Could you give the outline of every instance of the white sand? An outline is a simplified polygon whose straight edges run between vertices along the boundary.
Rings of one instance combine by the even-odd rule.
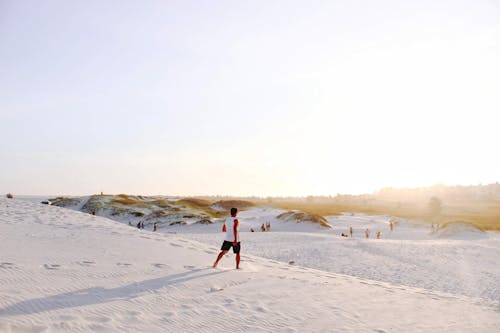
[[[161,234],[129,227],[110,220],[61,208],[43,205],[27,201],[0,199],[0,332],[337,332],[496,332],[500,326],[500,311],[498,296],[499,243],[496,235],[468,240],[439,239],[422,241],[417,239],[349,240],[337,237],[336,230],[330,232],[300,225],[300,232],[294,226],[273,224],[280,232],[242,234],[242,270],[234,270],[234,255],[223,258],[219,269],[210,268],[218,251],[221,234],[214,234],[219,225],[183,229],[191,234]],[[454,257],[447,252],[446,259],[439,259],[442,242],[448,242],[449,252],[464,253],[464,259],[470,256],[461,242],[468,242],[480,260],[464,271],[467,276],[467,283],[450,287],[427,287],[426,280],[439,281],[446,278],[455,263],[449,263],[444,270],[436,270],[432,263],[437,259],[441,264]],[[325,261],[325,255],[334,258],[335,248],[351,263],[369,262],[380,270],[387,266],[391,274],[380,274],[380,280],[357,277],[368,275],[358,264],[351,264],[351,276],[334,273],[335,267],[325,267],[336,260]],[[255,210],[242,213],[241,218],[257,225],[267,218],[266,211]],[[294,250],[295,265],[250,255],[260,250],[269,257],[286,261],[291,256],[285,254]],[[391,242],[412,242],[411,250],[398,252]],[[399,284],[388,278],[399,267],[402,278]],[[322,237],[328,241],[319,250],[312,240]],[[429,267],[421,270],[417,264],[425,255]],[[488,283],[488,292],[474,284]],[[207,245],[186,237],[200,237]],[[435,251],[417,250],[437,246]]]

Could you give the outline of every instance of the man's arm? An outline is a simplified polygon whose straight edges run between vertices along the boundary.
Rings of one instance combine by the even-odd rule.
[[[226,224],[224,223],[222,228],[222,232],[226,232]]]
[[[234,240],[233,244],[235,245],[237,244],[238,234],[238,229],[237,229],[239,222],[236,218],[234,221],[233,233],[234,231]]]

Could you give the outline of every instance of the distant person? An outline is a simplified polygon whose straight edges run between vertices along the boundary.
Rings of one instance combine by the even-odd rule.
[[[381,231],[377,231],[376,236],[377,239],[380,239],[381,235]]]
[[[262,223],[260,230],[261,228],[261,232],[265,232],[266,230],[264,223]]]
[[[256,231],[252,228],[250,228],[251,233],[252,232],[254,232]]]
[[[391,220],[389,225],[390,227],[390,231],[392,232],[394,228],[394,225],[392,220]]]
[[[137,224],[137,228],[140,229],[141,229],[141,222],[138,222]]]
[[[95,216],[96,214],[95,210],[94,212],[93,210],[91,214]]]
[[[240,250],[239,227],[239,222],[237,218],[237,208],[231,208],[230,212],[232,216],[226,219],[222,228],[222,232],[226,232],[225,237],[221,248],[221,252],[219,253],[217,258],[213,265],[213,268],[216,268],[219,262],[222,258],[229,250],[232,246],[233,251],[236,255],[236,269],[239,269],[240,257]]]
[[[7,198],[12,199],[13,199],[13,195],[10,193],[9,192],[6,196]]]
[[[270,222],[267,222],[266,225],[266,231],[270,231],[271,227],[271,226]]]
[[[349,229],[350,238],[351,237],[352,239],[353,234],[353,230],[351,226]]]
[[[144,229],[144,222],[141,222],[141,229]]]
[[[368,227],[365,231],[365,237],[368,238],[369,238],[370,234]]]
[[[348,235],[343,233],[340,235],[343,237],[348,237]]]
[[[157,223],[154,223],[153,230],[155,233],[157,230]]]

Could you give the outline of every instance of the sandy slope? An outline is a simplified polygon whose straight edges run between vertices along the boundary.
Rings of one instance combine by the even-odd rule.
[[[216,248],[172,234],[159,234],[128,227],[106,219],[64,209],[22,201],[0,199],[0,332],[218,332],[227,330],[240,332],[494,332],[500,324],[499,308],[488,300],[374,281],[305,268],[251,256],[243,256],[243,270],[233,270],[233,257],[224,258],[220,269],[209,268],[217,252]]]

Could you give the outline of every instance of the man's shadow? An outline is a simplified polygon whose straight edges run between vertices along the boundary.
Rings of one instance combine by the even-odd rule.
[[[120,300],[129,300],[137,297],[146,291],[150,291],[196,279],[218,274],[225,272],[223,271],[212,271],[199,274],[207,269],[195,269],[190,271],[185,272],[154,279],[136,282],[123,286],[109,289],[100,287],[88,288],[51,296],[22,301],[8,306],[0,310],[0,316],[11,315],[25,315],[60,309],[99,304]]]

